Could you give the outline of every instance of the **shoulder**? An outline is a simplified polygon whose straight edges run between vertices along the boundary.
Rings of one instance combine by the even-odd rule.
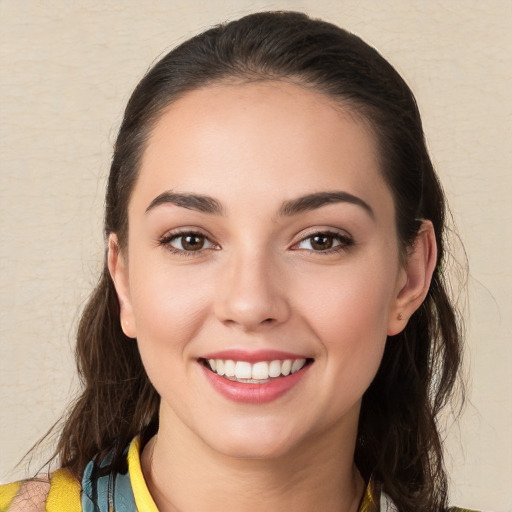
[[[67,469],[60,469],[48,475],[42,475],[31,479],[0,486],[0,512],[81,512],[80,494],[81,486]]]
[[[33,512],[44,511],[48,494],[51,486],[49,477],[45,475],[27,480],[10,484],[4,485],[0,487],[0,512],[12,512]]]

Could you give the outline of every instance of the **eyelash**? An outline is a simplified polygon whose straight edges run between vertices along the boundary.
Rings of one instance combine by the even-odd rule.
[[[203,252],[207,249],[218,249],[219,246],[210,241],[208,237],[201,232],[192,230],[172,233],[164,236],[159,240],[159,245],[164,247],[173,254],[184,257],[188,257],[197,255]],[[296,249],[293,250],[303,250],[323,255],[330,255],[341,252],[346,251],[349,247],[354,245],[354,241],[350,236],[328,230],[320,230],[307,235],[294,244],[294,247],[302,243],[315,237],[322,236],[336,240],[339,244],[326,250]],[[187,236],[194,236],[202,238],[208,241],[213,247],[203,248],[196,251],[190,251],[183,249],[178,249],[172,246],[170,242]]]
[[[190,251],[183,249],[177,249],[170,244],[175,240],[189,236],[194,236],[205,239],[213,246],[206,249],[218,248],[218,246],[211,242],[207,236],[203,233],[199,231],[189,230],[186,231],[172,233],[168,235],[163,236],[159,241],[159,245],[165,247],[169,251],[174,254],[179,256],[186,257],[194,256],[204,252],[205,248],[195,251]]]
[[[326,250],[320,250],[316,251],[308,249],[296,249],[299,250],[305,250],[316,254],[325,255],[330,255],[338,253],[345,251],[350,247],[354,245],[354,241],[349,235],[329,230],[320,230],[309,234],[293,245],[296,246],[307,240],[311,240],[315,237],[324,236],[322,237],[333,238],[331,239],[336,240],[340,243],[333,247]]]

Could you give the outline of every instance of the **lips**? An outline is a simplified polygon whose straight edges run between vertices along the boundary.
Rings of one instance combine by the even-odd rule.
[[[227,398],[236,402],[257,403],[269,402],[278,398],[289,391],[297,385],[310,367],[313,360],[302,355],[275,351],[263,351],[248,353],[244,351],[225,351],[209,354],[199,359],[206,377],[215,390]]]

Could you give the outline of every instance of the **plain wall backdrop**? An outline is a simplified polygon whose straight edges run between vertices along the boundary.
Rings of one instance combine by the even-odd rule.
[[[447,460],[452,486],[452,503],[488,511],[511,512],[512,452],[512,298],[512,241],[511,174],[512,1],[504,0],[413,1],[409,0],[316,0],[292,1],[224,0],[134,1],[0,0],[0,481],[24,477],[26,466],[13,469],[20,458],[62,413],[77,389],[73,357],[73,339],[80,310],[94,284],[103,259],[102,214],[104,189],[114,137],[130,92],[153,61],[173,46],[210,25],[261,9],[298,9],[333,22],[361,36],[391,61],[408,82],[417,96],[431,153],[445,188],[458,231],[465,246],[470,269],[467,290],[460,295],[466,318],[467,339],[466,360],[469,399],[458,425],[447,416]],[[463,265],[462,251],[453,247]]]

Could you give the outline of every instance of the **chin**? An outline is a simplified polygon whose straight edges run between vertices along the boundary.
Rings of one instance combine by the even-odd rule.
[[[247,442],[239,445],[230,444],[229,446],[222,447],[218,450],[226,456],[231,458],[245,460],[273,460],[285,457],[290,451],[290,447],[281,445],[279,446],[269,443],[247,446]]]
[[[269,460],[283,457],[290,453],[298,443],[294,436],[289,434],[285,435],[282,429],[273,429],[266,426],[257,429],[254,425],[250,428],[242,430],[225,429],[220,436],[216,436],[214,440],[209,436],[210,439],[204,439],[207,444],[214,450],[228,457],[239,459],[252,460]]]

